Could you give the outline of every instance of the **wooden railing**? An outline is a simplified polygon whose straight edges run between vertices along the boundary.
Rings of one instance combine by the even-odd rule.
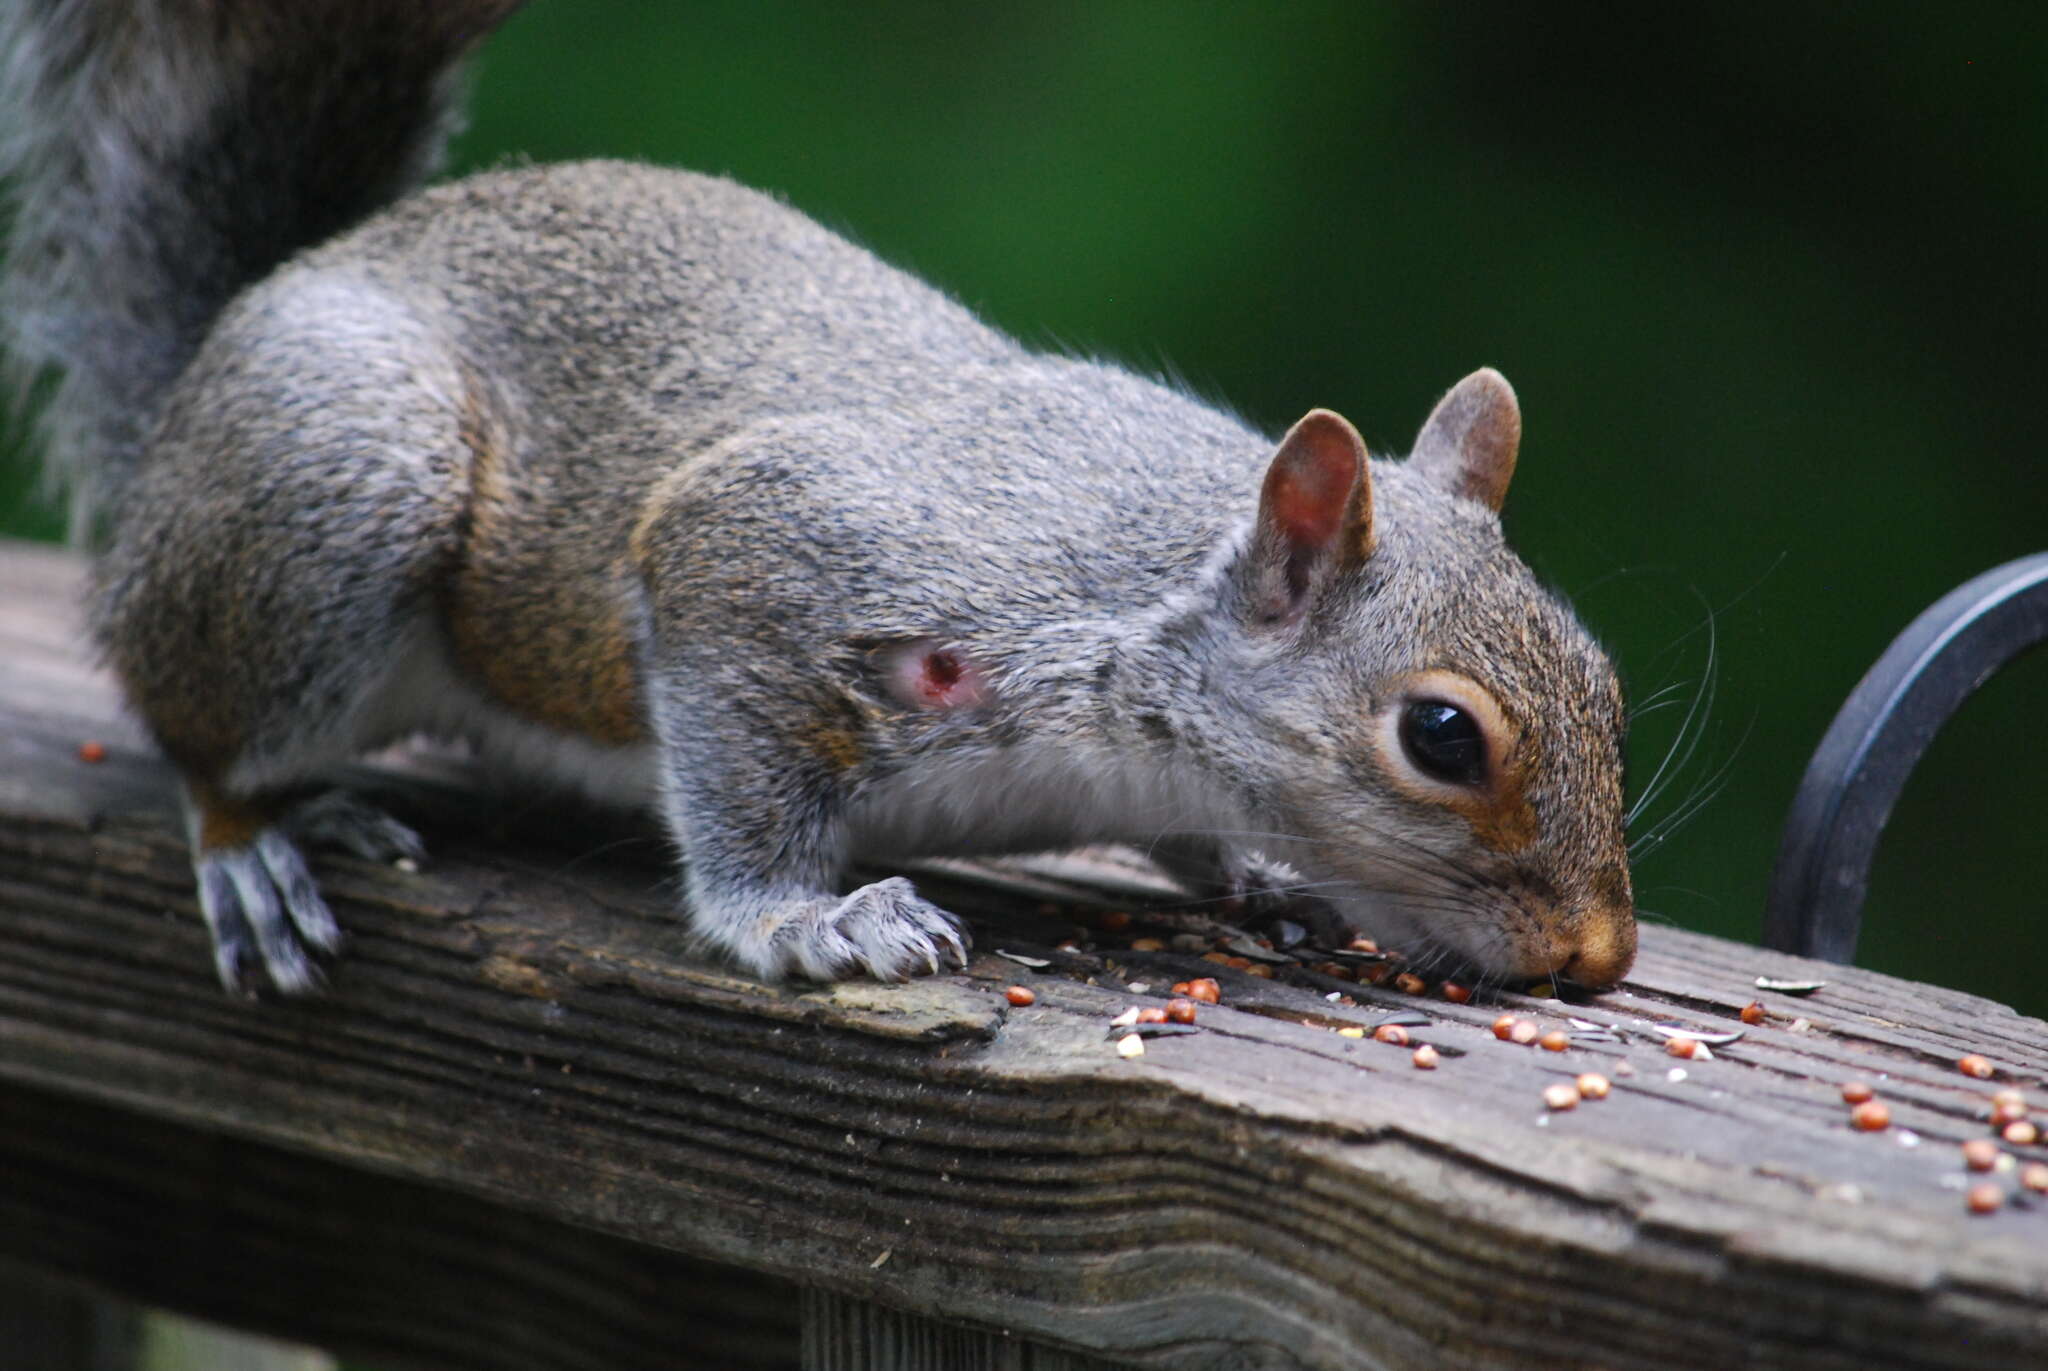
[[[2011,1368],[2048,1362],[2048,1195],[2030,1204],[2021,1169],[2048,1149],[2000,1141],[2007,1169],[1968,1172],[1959,1143],[1989,1137],[1990,1091],[2017,1086],[2048,1123],[2048,1026],[1972,996],[1654,926],[1624,988],[1578,1005],[1508,994],[1463,1006],[1284,966],[1269,980],[1172,951],[1121,951],[1132,931],[1202,931],[1203,916],[1145,913],[1168,888],[1142,863],[1101,856],[917,873],[975,926],[979,951],[968,972],[903,986],[767,987],[684,955],[661,844],[638,822],[484,798],[458,768],[417,763],[360,774],[423,826],[435,856],[419,873],[323,858],[320,873],[353,940],[323,999],[236,1003],[214,986],[167,775],[78,643],[78,564],[61,552],[0,545],[0,1275],[184,1311],[412,1366],[515,1368],[730,1367],[1621,1368]],[[1223,990],[1188,1032],[1120,1056],[1111,1017],[1206,972]],[[1670,1058],[1651,1025],[1729,1032],[1752,999],[1771,1015],[1707,1061]],[[1336,1031],[1415,1011],[1440,1064],[1422,1071],[1406,1049]],[[1506,1012],[1571,1034],[1562,1053],[1496,1039],[1490,1025]],[[1613,1081],[1611,1096],[1553,1113],[1541,1091],[1590,1070]],[[1891,1112],[1884,1131],[1854,1129],[1840,1084],[1866,1079]],[[1827,980],[1805,998],[1755,988],[1758,975]],[[1108,933],[1089,909],[1139,909],[1139,929]],[[1970,1184],[1999,1187],[1996,1213],[1967,1211]],[[1990,1081],[1957,1071],[1971,1052],[1994,1064]],[[1001,992],[1019,981],[1037,992],[1021,1009]],[[1097,950],[1055,950],[1077,928]],[[1030,970],[996,949],[1050,959]]]

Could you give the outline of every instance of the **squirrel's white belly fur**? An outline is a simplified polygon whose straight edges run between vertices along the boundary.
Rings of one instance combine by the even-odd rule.
[[[846,819],[852,851],[890,857],[1032,851],[1102,841],[1147,842],[1158,837],[1236,835],[1246,830],[1247,818],[1218,788],[1186,765],[1145,759],[1090,745],[1033,741],[969,751],[898,774],[862,789]]]

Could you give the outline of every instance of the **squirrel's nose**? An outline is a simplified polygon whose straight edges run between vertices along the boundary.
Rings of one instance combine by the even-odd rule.
[[[1587,989],[1604,990],[1612,987],[1626,975],[1634,961],[1637,944],[1636,926],[1633,911],[1625,906],[1618,909],[1606,908],[1589,912],[1579,923],[1570,953],[1556,972],[1559,976]]]

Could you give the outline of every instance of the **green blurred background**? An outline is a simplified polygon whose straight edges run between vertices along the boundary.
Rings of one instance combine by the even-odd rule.
[[[1500,366],[1519,388],[1528,427],[1507,520],[1517,545],[1612,647],[1637,698],[1699,686],[1715,643],[1713,704],[1692,763],[1637,830],[1713,795],[1637,872],[1646,916],[1754,941],[1781,821],[1806,759],[1849,688],[1911,616],[1961,580],[2048,543],[2048,485],[2037,477],[2048,123],[2048,23],[2037,6],[1560,7],[1309,3],[1236,7],[1124,3],[1011,6],[554,0],[518,17],[485,53],[458,167],[604,154],[684,164],[772,189],[1028,339],[1173,373],[1275,430],[1316,404],[1346,412],[1379,451],[1401,450],[1439,391],[1480,363]],[[1863,962],[2048,1012],[2039,831],[2047,793],[2034,714],[2048,684],[2048,653],[1988,685],[1940,738],[1892,820],[1870,898]],[[52,534],[15,455],[0,486],[0,527]],[[1635,732],[1635,775],[1646,778],[1676,733],[1683,706],[1647,714]]]

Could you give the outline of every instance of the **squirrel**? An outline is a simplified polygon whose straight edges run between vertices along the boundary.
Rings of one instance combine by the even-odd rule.
[[[421,853],[414,832],[353,796],[308,791],[334,763],[415,735],[461,739],[530,772],[657,813],[676,849],[691,940],[762,979],[900,978],[967,964],[968,934],[901,876],[841,891],[848,862],[1135,843],[1203,896],[1312,901],[1348,927],[1496,981],[1553,977],[1609,988],[1631,967],[1636,937],[1623,819],[1623,698],[1610,660],[1505,544],[1498,516],[1521,444],[1517,397],[1496,371],[1470,374],[1436,404],[1405,461],[1373,457],[1344,417],[1313,409],[1275,442],[1217,407],[1113,365],[1026,349],[951,299],[765,194],[713,176],[609,160],[500,169],[428,186],[456,115],[462,68],[517,0],[6,0],[0,14],[15,215],[2,304],[15,380],[47,386],[43,428],[95,557],[89,622],[131,706],[180,775],[200,907],[228,990],[315,991],[343,938],[305,856],[327,844],[383,861]]]

